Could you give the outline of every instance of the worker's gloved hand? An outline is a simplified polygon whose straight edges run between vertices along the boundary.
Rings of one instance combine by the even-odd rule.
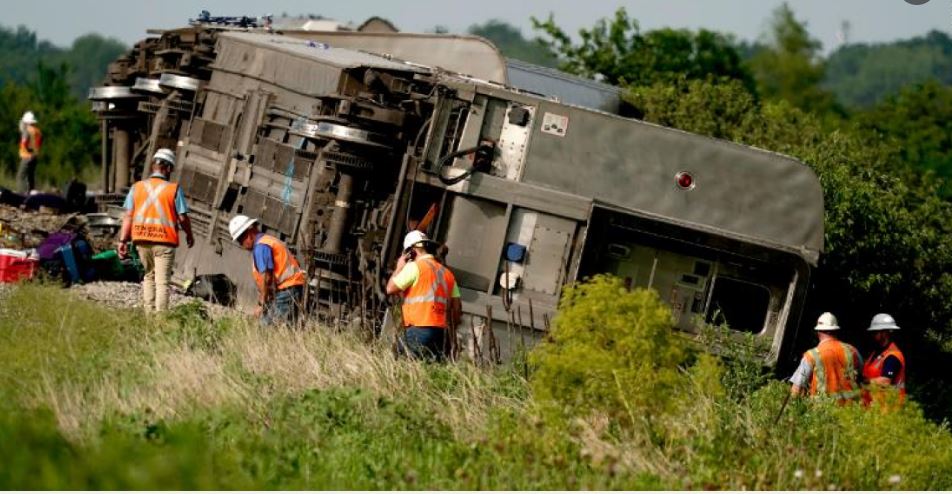
[[[117,249],[118,257],[121,259],[125,259],[128,255],[128,247],[126,242],[120,241],[117,245]]]
[[[264,312],[264,307],[260,305],[257,305],[255,309],[253,314],[255,318],[260,318],[263,316]]]
[[[192,234],[188,234],[186,238],[186,241],[188,248],[192,248],[194,244],[194,238]]]

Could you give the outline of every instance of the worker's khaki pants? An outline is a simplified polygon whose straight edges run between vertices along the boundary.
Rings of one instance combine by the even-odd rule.
[[[21,158],[20,164],[16,174],[17,187],[19,193],[27,195],[35,188],[35,176],[37,161],[37,157],[32,157],[30,158]]]
[[[169,286],[174,260],[175,247],[163,244],[143,243],[135,244],[146,275],[142,281],[143,307],[147,313],[164,311],[168,308],[169,298]]]

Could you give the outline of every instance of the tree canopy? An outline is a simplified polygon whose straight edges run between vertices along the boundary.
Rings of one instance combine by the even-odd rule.
[[[924,83],[906,86],[901,91],[870,110],[859,114],[858,120],[863,128],[888,140],[898,151],[904,163],[911,164],[924,171],[933,171],[945,179],[952,178],[952,87],[933,80]]]
[[[691,79],[722,78],[737,79],[751,86],[753,81],[750,71],[744,66],[733,37],[702,29],[696,32],[688,30],[668,28],[642,32],[636,19],[629,17],[625,9],[620,7],[611,20],[603,19],[590,29],[580,29],[579,36],[581,42],[577,43],[556,24],[552,15],[545,22],[532,18],[534,27],[546,35],[544,41],[558,60],[560,69],[585,77],[601,79],[611,84],[641,86],[683,78]]]
[[[820,112],[828,112],[836,108],[834,95],[821,87],[825,72],[825,65],[820,56],[821,43],[810,36],[806,24],[798,20],[788,5],[784,2],[774,13],[768,30],[765,34],[763,43],[755,48],[749,62],[756,78],[758,91],[764,98],[785,100],[798,108]]]
[[[35,33],[22,26],[14,30],[0,26],[0,142],[16,143],[19,137],[17,123],[25,111],[30,110],[36,114],[44,134],[43,160],[37,171],[38,180],[42,183],[60,186],[69,179],[94,173],[99,151],[98,125],[86,99],[87,90],[103,79],[107,65],[126,49],[122,43],[96,34],[90,34],[77,38],[69,49],[59,48],[46,41],[38,41]],[[18,161],[15,144],[0,147],[0,175],[13,175]]]
[[[536,39],[530,40],[526,39],[518,28],[498,19],[493,19],[481,24],[473,25],[468,30],[470,34],[481,36],[493,42],[506,57],[512,58],[547,67],[556,67],[557,62],[554,56],[548,51],[540,40]]]
[[[97,85],[104,77],[106,66],[127,49],[125,45],[117,40],[96,34],[88,34],[77,38],[69,48],[60,48],[47,41],[39,41],[34,33],[22,25],[14,29],[0,26],[0,83],[12,82],[22,84],[33,80],[37,73],[37,64],[41,62],[49,66],[58,67],[65,64],[68,68],[66,75],[70,92],[77,98],[85,98],[89,87]]]
[[[899,92],[905,86],[923,83],[933,79],[945,84],[952,84],[952,39],[947,33],[933,30],[924,36],[888,43],[866,44],[847,44],[839,48],[828,57],[823,85],[834,93],[841,104],[851,108],[868,108]]]

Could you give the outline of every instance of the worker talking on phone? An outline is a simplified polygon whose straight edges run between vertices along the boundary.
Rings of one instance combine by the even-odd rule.
[[[394,273],[388,281],[386,289],[388,295],[403,294],[402,314],[405,331],[398,340],[398,353],[411,355],[428,360],[441,360],[446,357],[447,333],[450,325],[457,326],[462,313],[459,288],[452,272],[434,257],[437,245],[422,232],[415,229],[407,234],[403,242],[404,252],[398,260]]]

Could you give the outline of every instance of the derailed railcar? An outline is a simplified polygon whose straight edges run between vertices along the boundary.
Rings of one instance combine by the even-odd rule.
[[[251,301],[250,257],[227,237],[227,222],[236,214],[252,215],[292,246],[310,275],[309,307],[314,315],[334,324],[358,325],[378,332],[393,302],[382,292],[406,230],[424,227],[448,248],[445,256],[461,287],[465,317],[457,332],[461,350],[474,358],[505,358],[544,335],[564,285],[596,273],[614,273],[631,286],[654,287],[672,307],[678,330],[693,332],[699,321],[725,321],[738,332],[753,333],[771,349],[768,362],[790,353],[811,270],[823,248],[822,197],[817,178],[809,168],[787,157],[563,103],[552,98],[430,66],[353,49],[359,35],[342,48],[306,37],[234,30],[217,32],[206,75],[198,76],[190,113],[178,128],[178,179],[190,201],[197,246],[178,252],[176,274],[187,279],[197,274],[225,273],[239,285],[239,296]]]
[[[812,267],[818,260],[823,240],[823,197],[817,178],[810,168],[786,156],[718,140],[470,81],[448,80],[443,83],[457,96],[438,103],[433,114],[465,115],[460,124],[451,123],[432,131],[424,159],[424,172],[413,178],[441,194],[442,215],[438,237],[450,248],[447,258],[463,288],[464,310],[478,319],[484,318],[488,304],[494,317],[508,318],[506,308],[517,311],[517,326],[532,327],[533,331],[500,345],[522,345],[522,337],[539,337],[554,309],[563,285],[596,273],[612,273],[624,279],[627,285],[655,288],[673,309],[677,329],[695,332],[699,321],[725,322],[737,332],[754,334],[770,351],[767,360],[773,362],[791,350]],[[457,184],[446,186],[436,176],[453,176],[451,169],[425,169],[441,155],[482,142],[495,143],[493,165]],[[497,335],[514,325],[496,322]],[[462,328],[485,328],[481,319]],[[452,131],[449,144],[434,152]],[[463,159],[455,160],[461,170],[469,166]]]
[[[425,117],[402,109],[402,104],[414,103],[411,88],[415,77],[429,73],[422,68],[351,50],[338,49],[319,43],[266,34],[222,33],[210,79],[199,94],[195,116],[179,150],[179,179],[192,206],[192,222],[197,236],[208,239],[191,250],[179,252],[178,271],[187,274],[214,271],[227,273],[238,285],[239,293],[248,296],[254,291],[247,255],[227,237],[227,223],[236,213],[257,217],[270,231],[293,246],[314,280],[316,310],[341,318],[359,318],[367,324],[382,312],[384,298],[378,280],[386,274],[381,255],[386,235],[395,217],[394,194],[404,160],[402,147]],[[430,92],[433,84],[423,83]]]

